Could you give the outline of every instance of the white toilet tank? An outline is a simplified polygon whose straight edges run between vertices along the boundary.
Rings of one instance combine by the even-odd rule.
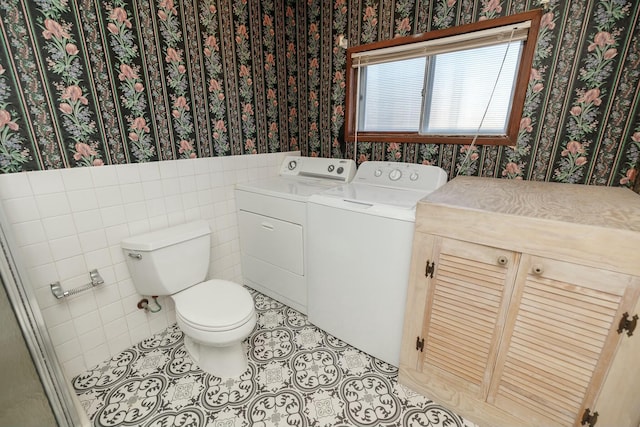
[[[152,232],[124,239],[121,244],[134,285],[140,295],[171,295],[205,280],[208,271],[210,256],[210,229],[208,223],[204,221],[197,221]]]

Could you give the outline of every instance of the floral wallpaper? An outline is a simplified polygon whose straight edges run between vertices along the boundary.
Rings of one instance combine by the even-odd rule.
[[[640,188],[639,168],[640,154],[640,3],[632,0],[551,0],[545,14],[533,66],[517,146],[509,147],[382,143],[343,143],[346,51],[337,44],[343,36],[351,46],[513,14],[539,6],[539,0],[261,0],[0,0],[0,172],[5,173],[48,169],[298,150],[307,155],[435,164],[454,174],[620,186]]]

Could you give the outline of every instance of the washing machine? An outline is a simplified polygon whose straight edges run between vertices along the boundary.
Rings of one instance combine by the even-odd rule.
[[[377,358],[397,367],[399,362],[405,303],[408,284],[416,205],[419,200],[447,182],[447,174],[441,168],[428,165],[370,161],[361,164],[352,182],[332,188],[310,197],[308,203],[308,247],[309,269],[308,292],[308,320],[332,335]]]
[[[238,220],[242,276],[246,285],[283,303],[306,314],[307,308],[307,201],[312,195],[351,181],[357,171],[354,160],[318,158],[314,157],[287,156],[280,167],[279,175],[275,177],[236,185],[235,191]]]

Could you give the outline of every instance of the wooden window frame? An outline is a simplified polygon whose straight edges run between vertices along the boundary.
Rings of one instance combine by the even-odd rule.
[[[474,135],[457,136],[421,135],[417,132],[365,132],[358,130],[356,139],[356,107],[358,86],[357,75],[360,69],[352,67],[352,53],[361,52],[431,40],[528,21],[532,21],[527,40],[523,42],[521,62],[520,62],[506,136],[488,136],[478,135],[475,144],[480,145],[512,145],[516,144],[536,46],[540,23],[543,13],[542,9],[534,10],[517,14],[439,30],[432,31],[413,36],[408,36],[351,47],[347,49],[346,76],[345,125],[345,141],[350,142],[384,142],[450,144],[469,144],[474,140]]]

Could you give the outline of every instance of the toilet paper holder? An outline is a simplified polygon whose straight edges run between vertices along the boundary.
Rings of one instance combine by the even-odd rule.
[[[91,282],[85,285],[66,291],[62,288],[59,281],[50,284],[50,288],[52,293],[57,299],[61,299],[68,296],[75,295],[79,293],[104,283],[104,280],[99,273],[97,269],[94,269],[89,272]]]

